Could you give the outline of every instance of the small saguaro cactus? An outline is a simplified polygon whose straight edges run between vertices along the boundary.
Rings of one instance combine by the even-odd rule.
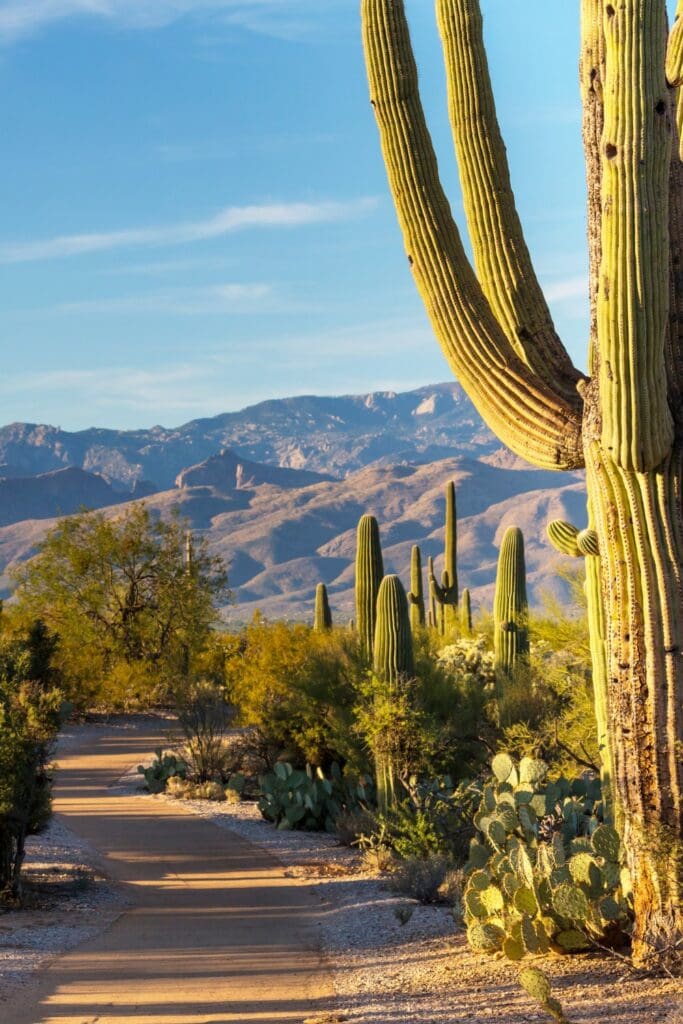
[[[356,627],[362,649],[368,658],[372,657],[375,629],[377,596],[384,573],[379,528],[375,516],[366,514],[362,516],[358,524],[357,537],[355,591],[356,615]]]
[[[326,631],[331,629],[333,624],[326,586],[324,583],[319,583],[316,588],[315,603],[314,630],[319,631]]]
[[[565,521],[555,520],[547,525],[547,534],[550,542],[557,551],[569,557],[585,559],[586,578],[584,588],[586,597],[591,651],[594,703],[601,763],[601,778],[603,794],[607,804],[612,808],[618,821],[619,814],[614,802],[615,795],[612,788],[613,758],[609,733],[608,706],[608,684],[605,639],[605,621],[600,585],[600,562],[597,532],[591,528],[582,530]]]
[[[385,682],[392,684],[413,675],[413,648],[407,597],[398,575],[388,575],[382,580],[377,599],[377,611],[374,641],[374,670],[376,675]]]
[[[435,578],[433,567],[433,559],[429,560],[429,577],[430,589],[433,593],[435,600],[441,607],[441,616],[443,624],[442,633],[446,633],[457,626],[458,614],[457,540],[457,523],[455,485],[451,480],[446,487],[445,535],[444,546],[444,565],[440,585]]]
[[[414,633],[425,625],[425,608],[421,556],[420,546],[414,545],[411,552],[411,588],[407,596],[410,604],[410,617],[411,627]]]
[[[383,579],[378,593],[373,668],[381,689],[378,700],[393,703],[401,689],[414,673],[412,636],[407,598],[402,583],[397,575],[389,575]],[[383,814],[395,803],[397,785],[394,738],[390,727],[385,733],[374,752],[378,807]]]
[[[527,627],[528,607],[523,534],[518,527],[509,527],[504,534],[499,555],[494,598],[494,657],[496,669],[506,675],[511,675],[520,659],[526,656],[529,648]]]
[[[465,588],[462,593],[461,597],[460,612],[460,630],[463,636],[471,636],[473,631],[471,603],[471,597],[469,589]]]

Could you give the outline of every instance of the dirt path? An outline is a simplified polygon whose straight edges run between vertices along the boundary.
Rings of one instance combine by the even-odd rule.
[[[67,826],[101,852],[106,870],[126,887],[133,903],[110,928],[80,948],[57,959],[10,1003],[2,1005],[3,1024],[161,1024],[214,1024],[218,1022],[298,1022],[332,1008],[332,982],[319,952],[317,923],[323,907],[306,885],[285,876],[282,867],[262,849],[167,802],[143,801],[110,788],[124,771],[163,742],[163,726],[147,724],[135,730],[103,730],[60,758],[54,806]]]

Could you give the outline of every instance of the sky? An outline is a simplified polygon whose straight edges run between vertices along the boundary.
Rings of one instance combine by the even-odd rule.
[[[172,426],[270,398],[305,393],[336,394],[383,389],[405,390],[451,377],[413,285],[388,191],[365,79],[357,0],[0,0],[0,195],[0,341],[4,366],[0,387],[0,422],[47,422],[67,428]],[[587,328],[585,213],[578,85],[578,0],[556,4],[549,19],[546,0],[482,0],[490,65],[517,198],[530,249],[562,337],[578,365],[584,366]],[[456,165],[448,125],[441,53],[431,0],[407,0],[425,105],[455,217],[464,228]]]

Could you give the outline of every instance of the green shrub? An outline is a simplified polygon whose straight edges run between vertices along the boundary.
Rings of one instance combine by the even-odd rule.
[[[366,669],[355,635],[345,630],[317,632],[304,624],[270,623],[256,617],[241,636],[241,644],[226,660],[226,678],[229,698],[236,708],[238,724],[249,727],[255,735],[253,745],[271,772],[278,760],[286,760],[302,770],[308,762],[329,769],[333,762],[350,763],[357,771],[367,771],[370,766],[362,741],[353,728],[353,710],[357,697],[357,684]]]
[[[162,748],[158,748],[155,753],[155,758],[149,766],[138,765],[137,772],[144,777],[146,786],[150,793],[159,793],[165,790],[170,779],[176,777],[185,778],[187,771],[187,765],[173,753],[164,753]]]
[[[410,858],[398,862],[388,882],[389,887],[395,892],[424,904],[439,902],[441,897],[441,892],[449,870],[449,863],[446,857],[436,855],[432,855],[426,858]]]
[[[231,724],[232,712],[226,698],[225,688],[210,679],[201,678],[188,681],[176,690],[175,699],[178,721],[183,734],[182,755],[187,767],[187,772],[192,779],[198,782],[222,781],[228,777],[233,766],[234,756],[227,734]]]
[[[52,780],[49,763],[53,743],[61,723],[68,710],[53,663],[56,640],[40,620],[26,624],[8,617],[0,608],[0,899],[20,896],[20,873],[24,858],[26,837],[41,831],[50,817]]]
[[[562,953],[589,949],[592,939],[606,945],[622,943],[629,931],[628,878],[620,866],[621,849],[617,833],[609,826],[601,823],[600,780],[548,781],[548,767],[541,761],[525,757],[518,765],[506,754],[498,754],[492,762],[493,776],[484,787],[480,806],[474,820],[479,834],[472,840],[467,868],[468,879],[464,897],[465,919],[472,948],[489,953],[501,950],[512,960],[522,959],[526,953],[547,953],[550,947]]]

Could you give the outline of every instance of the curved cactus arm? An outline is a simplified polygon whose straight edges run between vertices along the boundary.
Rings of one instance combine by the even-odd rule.
[[[419,95],[417,74],[402,0],[362,0],[363,37],[371,99],[378,122],[386,167],[413,274],[444,354],[460,382],[487,423],[512,450],[536,465],[557,469],[571,469],[583,466],[580,418],[575,407],[537,378],[517,355],[494,316],[468,260],[439,178],[437,163]]]
[[[548,538],[553,547],[560,553],[572,557],[579,557],[581,553],[579,549],[577,539],[579,535],[579,531],[576,527],[569,523],[561,520],[556,520],[548,523],[546,530]]]
[[[658,466],[673,448],[673,424],[667,401],[665,346],[669,306],[669,213],[668,194],[671,151],[668,93],[664,70],[665,59],[666,5],[662,2],[643,3],[639,0],[622,0],[617,4],[607,6],[604,20],[605,42],[604,130],[601,152],[602,180],[602,254],[598,300],[598,330],[600,341],[600,370],[599,379],[603,447],[610,452],[617,465],[625,470],[643,472]]]
[[[478,280],[495,316],[515,351],[538,378],[561,393],[569,405],[579,412],[580,401],[576,388],[580,375],[573,365],[555,330],[547,303],[535,273],[516,208],[505,147],[499,127],[483,38],[483,25],[479,0],[436,0],[437,17],[444,51],[450,118],[460,173],[461,186]]]

